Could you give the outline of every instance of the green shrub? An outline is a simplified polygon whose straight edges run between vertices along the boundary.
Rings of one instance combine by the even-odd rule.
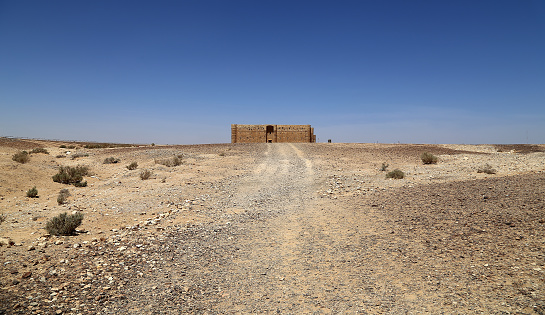
[[[68,197],[71,196],[70,191],[69,193],[68,189],[61,189],[58,195],[57,199],[57,203],[60,205],[65,204]]]
[[[120,159],[113,157],[110,157],[106,158],[103,162],[103,164],[112,164],[119,163],[120,161]]]
[[[53,181],[65,184],[74,184],[79,183],[83,180],[83,176],[88,175],[89,171],[88,166],[81,166],[71,167],[67,166],[65,167],[61,166],[59,169],[59,172],[52,177]],[[85,184],[86,187],[86,181]]]
[[[131,170],[135,170],[138,166],[137,162],[133,162],[125,167],[127,167],[127,169]]]
[[[168,167],[172,167],[177,166],[182,164],[182,159],[178,156],[173,156],[175,157],[165,159],[161,159],[157,160],[156,158],[155,162],[156,164],[160,164],[164,165]]]
[[[49,152],[44,148],[36,148],[32,150],[31,149],[30,154],[41,153],[45,154],[49,154]]]
[[[438,159],[436,156],[430,153],[426,152],[425,152],[421,154],[421,159],[424,164],[433,164],[437,163]]]
[[[149,170],[147,169],[140,171],[140,177],[142,180],[146,180],[150,178],[152,174],[153,173]]]
[[[383,162],[381,166],[380,171],[386,171],[389,166],[390,165],[385,162]]]
[[[77,227],[81,225],[83,218],[83,214],[79,212],[68,216],[66,212],[54,217],[49,221],[48,221],[46,225],[46,229],[50,235],[74,235]]]
[[[480,173],[492,174],[496,174],[496,171],[491,165],[487,164],[485,166],[478,169],[477,172]]]
[[[34,198],[38,197],[38,191],[35,185],[34,187],[30,189],[26,192],[26,196],[30,198]]]
[[[391,171],[386,174],[386,178],[401,179],[403,179],[405,176],[404,172],[398,169],[394,169],[396,170]]]
[[[30,161],[30,157],[28,152],[26,151],[19,151],[12,156],[12,160],[22,164],[26,163]]]

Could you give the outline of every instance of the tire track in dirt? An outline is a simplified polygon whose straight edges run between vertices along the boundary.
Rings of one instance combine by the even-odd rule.
[[[387,295],[395,289],[387,283],[377,285],[373,273],[390,273],[387,262],[376,252],[361,253],[368,247],[362,241],[378,243],[380,238],[376,235],[383,232],[375,229],[377,216],[370,212],[362,214],[352,209],[344,209],[328,200],[319,199],[316,195],[318,179],[313,169],[313,164],[295,144],[273,144],[256,167],[252,176],[239,185],[235,204],[243,207],[258,218],[260,214],[271,214],[263,219],[246,222],[240,227],[245,236],[237,240],[241,250],[221,274],[224,279],[224,298],[221,303],[206,305],[219,313],[275,313],[290,314],[313,313],[320,314],[348,312],[355,313],[364,309],[364,301],[375,304],[387,303]],[[366,254],[375,256],[366,260]]]

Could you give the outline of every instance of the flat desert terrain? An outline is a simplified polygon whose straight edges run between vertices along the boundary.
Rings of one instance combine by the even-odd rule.
[[[0,212],[4,220],[0,225],[0,314],[545,314],[545,145],[448,145],[386,144],[234,144],[126,147],[89,149],[84,144],[0,138]],[[64,212],[84,214],[83,222],[74,236],[52,236],[44,229],[48,220]],[[88,165],[87,188],[52,182],[60,166]],[[29,162],[22,164],[11,160],[15,152],[43,147],[50,153],[32,153]],[[419,155],[427,151],[439,157],[437,164],[423,165]],[[386,173],[397,168],[406,174],[404,179],[386,179]],[[67,188],[71,195],[64,204],[57,204],[59,190]],[[182,164],[170,167],[155,162],[178,157]],[[487,164],[496,170],[495,175],[477,172]],[[26,191],[35,186],[39,197],[27,198]],[[153,175],[142,181],[140,173],[147,168]],[[119,163],[103,164],[108,157],[119,159]],[[131,171],[125,166],[137,161],[139,167]],[[380,170],[383,163],[388,164],[387,171]]]

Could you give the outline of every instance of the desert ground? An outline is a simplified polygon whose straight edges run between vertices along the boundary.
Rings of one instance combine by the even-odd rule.
[[[0,138],[0,212],[4,220],[0,225],[0,314],[399,314],[545,314],[545,145],[325,144],[228,144],[86,148],[84,143]],[[84,214],[83,223],[72,236],[52,236],[44,229],[47,221],[63,212]],[[60,166],[88,165],[87,187],[77,187],[52,181]],[[44,147],[49,153],[32,153],[29,162],[22,164],[11,160],[16,152]],[[427,151],[439,157],[437,164],[423,165],[419,155]],[[406,174],[404,179],[387,179],[385,173],[398,168]],[[182,164],[170,167],[155,162],[177,156]],[[68,189],[71,195],[65,204],[57,204],[60,189]],[[495,174],[476,172],[487,164],[496,170]],[[39,197],[26,198],[26,191],[35,186]],[[153,173],[148,180],[139,177],[145,168]],[[108,157],[119,159],[119,163],[103,164]],[[138,162],[138,169],[126,169],[131,162]],[[383,162],[389,165],[386,171],[381,170]]]

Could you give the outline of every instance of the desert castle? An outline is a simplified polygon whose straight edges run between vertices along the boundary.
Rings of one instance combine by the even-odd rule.
[[[316,142],[316,137],[314,134],[314,129],[309,125],[247,125],[231,124],[231,143],[266,143],[289,142],[303,142],[312,143]]]

